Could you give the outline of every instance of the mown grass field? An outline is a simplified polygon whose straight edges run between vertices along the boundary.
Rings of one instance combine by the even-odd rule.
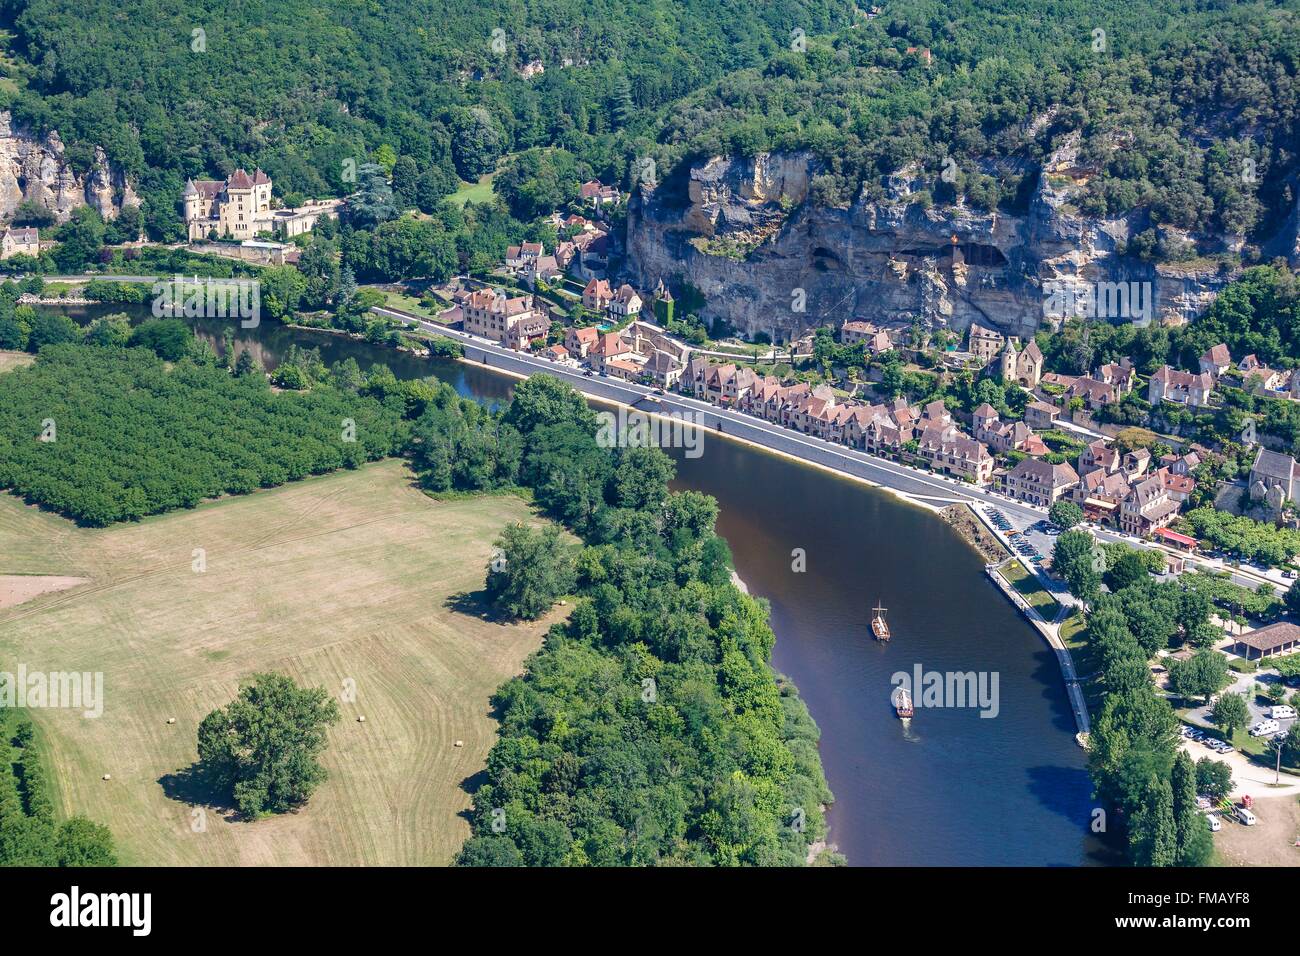
[[[112,828],[123,863],[140,865],[249,864],[448,864],[468,833],[466,782],[482,769],[496,732],[488,698],[540,643],[549,621],[507,626],[483,619],[476,604],[495,536],[508,521],[529,517],[525,503],[505,495],[434,502],[416,490],[402,461],[384,462],[132,524],[89,531],[0,495],[0,572],[83,575],[89,582],[0,612],[0,669],[103,671],[105,712],[97,721],[65,710],[33,710],[63,813],[82,813]],[[276,670],[344,697],[345,682],[355,682],[355,702],[339,702],[344,719],[332,729],[324,762],[331,775],[304,810],[276,818],[240,823],[185,781],[194,759],[197,723],[233,697],[240,679],[258,670]],[[205,806],[206,829],[196,832],[195,806]],[[202,549],[206,571],[194,571],[196,549]]]

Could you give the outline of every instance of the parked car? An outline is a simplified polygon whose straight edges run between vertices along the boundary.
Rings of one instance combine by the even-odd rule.
[[[1258,822],[1256,817],[1252,811],[1243,807],[1238,806],[1234,808],[1234,814],[1241,823],[1247,826],[1253,826]]]
[[[1219,832],[1222,828],[1222,823],[1217,813],[1210,813],[1206,815],[1207,823],[1211,832]]]
[[[1293,707],[1286,705],[1274,705],[1271,709],[1269,717],[1275,720],[1292,719],[1296,717],[1296,712]]]

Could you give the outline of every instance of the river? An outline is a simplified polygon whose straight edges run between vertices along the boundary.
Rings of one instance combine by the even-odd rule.
[[[719,530],[731,544],[737,570],[752,593],[770,600],[776,641],[773,666],[793,678],[822,731],[821,756],[836,801],[830,813],[831,840],[853,865],[1080,865],[1115,862],[1113,854],[1089,830],[1092,806],[1084,753],[1074,741],[1075,727],[1055,658],[1043,640],[984,576],[982,560],[940,518],[877,489],[710,434],[695,459],[671,449],[678,464],[677,486],[712,494],[720,504]],[[476,366],[413,356],[341,336],[268,324],[236,331],[236,342],[272,369],[290,344],[319,348],[326,363],[353,356],[362,367],[386,363],[400,377],[438,376],[465,394],[494,404],[508,398],[514,380]],[[976,672],[991,690],[996,676],[996,716],[982,717],[977,707],[918,708],[909,727],[897,720],[890,705],[891,675],[919,667],[928,672]],[[879,600],[886,606],[894,640],[883,646],[870,638],[870,610]],[[218,346],[227,322],[192,319],[197,334]],[[94,306],[64,310],[80,321],[115,310],[143,316],[146,310]]]

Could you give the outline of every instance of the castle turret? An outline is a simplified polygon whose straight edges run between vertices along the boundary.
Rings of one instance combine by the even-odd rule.
[[[1017,366],[1017,354],[1013,338],[1007,338],[1001,354],[1001,379],[1006,383],[1014,382],[1016,378]]]

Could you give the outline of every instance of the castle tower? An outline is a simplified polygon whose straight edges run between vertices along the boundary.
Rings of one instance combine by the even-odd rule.
[[[1016,381],[1018,361],[1014,338],[1008,338],[1001,354],[1001,377],[1004,383],[1010,383]]]

